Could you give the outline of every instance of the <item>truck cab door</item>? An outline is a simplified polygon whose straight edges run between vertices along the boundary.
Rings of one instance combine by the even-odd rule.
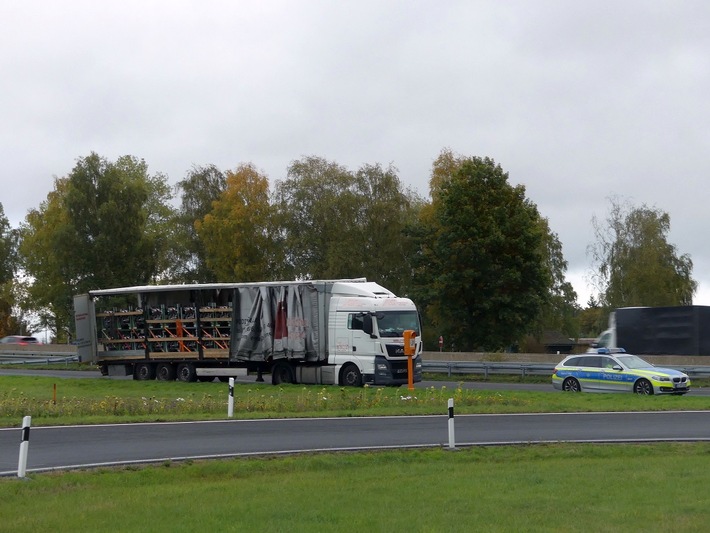
[[[374,329],[372,316],[368,313],[358,313],[353,316],[352,325],[352,342],[351,347],[353,356],[371,356],[375,355],[376,339],[378,338],[374,334]]]

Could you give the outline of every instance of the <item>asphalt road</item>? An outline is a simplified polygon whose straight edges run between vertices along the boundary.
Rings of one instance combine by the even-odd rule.
[[[175,460],[302,452],[393,448],[449,446],[448,416],[416,416],[408,417],[255,420],[135,424],[32,428],[30,432],[27,471],[36,471]],[[637,412],[627,413],[521,414],[507,415],[459,415],[454,418],[456,446],[551,442],[608,442],[691,441],[710,440],[710,412]],[[0,429],[0,475],[16,475],[22,434],[20,428]]]

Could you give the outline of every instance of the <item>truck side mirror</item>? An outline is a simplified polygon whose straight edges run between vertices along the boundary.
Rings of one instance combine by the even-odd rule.
[[[368,334],[371,335],[373,334],[373,327],[372,316],[366,313],[363,317],[363,331]]]

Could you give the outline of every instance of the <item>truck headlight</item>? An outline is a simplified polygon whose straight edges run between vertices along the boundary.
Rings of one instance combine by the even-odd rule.
[[[377,370],[386,370],[388,369],[387,365],[382,363],[378,363],[377,366]]]

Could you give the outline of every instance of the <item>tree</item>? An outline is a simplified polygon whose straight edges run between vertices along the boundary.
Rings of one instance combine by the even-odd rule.
[[[591,218],[596,240],[587,249],[593,260],[592,278],[599,292],[599,301],[607,309],[630,306],[660,306],[691,305],[698,284],[692,277],[693,262],[688,254],[679,255],[675,246],[669,243],[667,239],[670,228],[670,216],[657,208],[650,208],[644,204],[640,207],[634,207],[628,203],[624,204],[617,198],[611,198],[609,214],[603,223],[595,217]]]
[[[217,281],[234,281],[245,282],[272,279],[275,272],[274,264],[276,232],[274,230],[273,211],[270,203],[268,178],[259,173],[252,164],[242,164],[235,170],[226,172],[226,188],[213,204],[212,210],[194,225],[205,253],[206,266],[215,273]]]
[[[345,167],[318,157],[313,156],[292,162],[287,171],[287,179],[276,183],[275,203],[277,207],[280,227],[283,235],[286,271],[296,278],[313,279],[324,279],[357,276],[359,267],[351,262],[356,249],[359,232],[355,224],[358,208],[353,176]]]
[[[15,277],[17,267],[17,232],[11,228],[9,221],[6,216],[2,205],[0,202],[0,337],[18,333],[26,333],[26,325],[22,317],[17,315],[16,308],[17,299],[15,294],[16,290]]]
[[[404,228],[414,220],[422,201],[413,191],[404,188],[393,165],[385,168],[378,164],[365,164],[355,173],[336,163],[317,157],[308,157],[290,164],[287,179],[276,184],[276,199],[288,270],[296,277],[328,279],[362,277],[381,283],[397,293],[404,291],[411,277]]]
[[[415,233],[421,241],[415,256],[416,295],[439,332],[458,349],[500,350],[520,339],[537,319],[547,302],[548,290],[552,283],[545,256],[546,234],[536,207],[526,198],[524,186],[511,186],[503,169],[490,158],[452,158],[449,151],[442,154],[445,165],[437,166],[438,160],[433,164],[437,188],[430,209],[423,209],[421,222]]]
[[[0,203],[0,285],[13,279],[17,264],[17,234],[12,229],[4,211],[2,203]]]
[[[365,164],[355,173],[356,199],[358,206],[356,218],[352,225],[359,233],[359,244],[350,249],[348,263],[357,265],[359,274],[382,284],[397,294],[404,294],[411,283],[411,268],[409,264],[409,242],[405,237],[405,231],[408,226],[415,222],[417,213],[424,201],[413,190],[404,188],[397,174],[397,169],[392,166],[384,169],[378,164]]]
[[[179,279],[188,282],[213,282],[217,276],[207,264],[206,257],[206,252],[202,241],[197,234],[196,223],[204,219],[206,215],[212,211],[214,202],[220,199],[226,188],[226,176],[214,164],[202,167],[193,167],[182,181],[177,184],[178,189],[182,191],[181,200],[181,209],[177,215],[175,225],[178,231],[177,242],[183,243],[183,259],[180,263],[185,266],[179,274]]]
[[[541,217],[539,221],[544,238],[543,245],[545,266],[549,274],[551,283],[548,288],[548,294],[536,327],[538,334],[545,331],[553,331],[560,332],[571,338],[577,338],[579,334],[579,323],[578,316],[580,309],[576,302],[577,296],[571,283],[566,280],[567,263],[562,252],[562,245],[557,234],[551,231],[547,218]]]
[[[161,280],[171,267],[170,260],[171,243],[169,221],[174,215],[168,204],[171,196],[165,175],[149,175],[146,163],[131,156],[122,156],[113,163],[94,153],[79,159],[69,176],[55,180],[55,188],[37,210],[30,210],[21,229],[20,253],[25,271],[34,280],[28,289],[29,298],[41,311],[62,340],[72,328],[72,296],[92,289],[142,284]]]

